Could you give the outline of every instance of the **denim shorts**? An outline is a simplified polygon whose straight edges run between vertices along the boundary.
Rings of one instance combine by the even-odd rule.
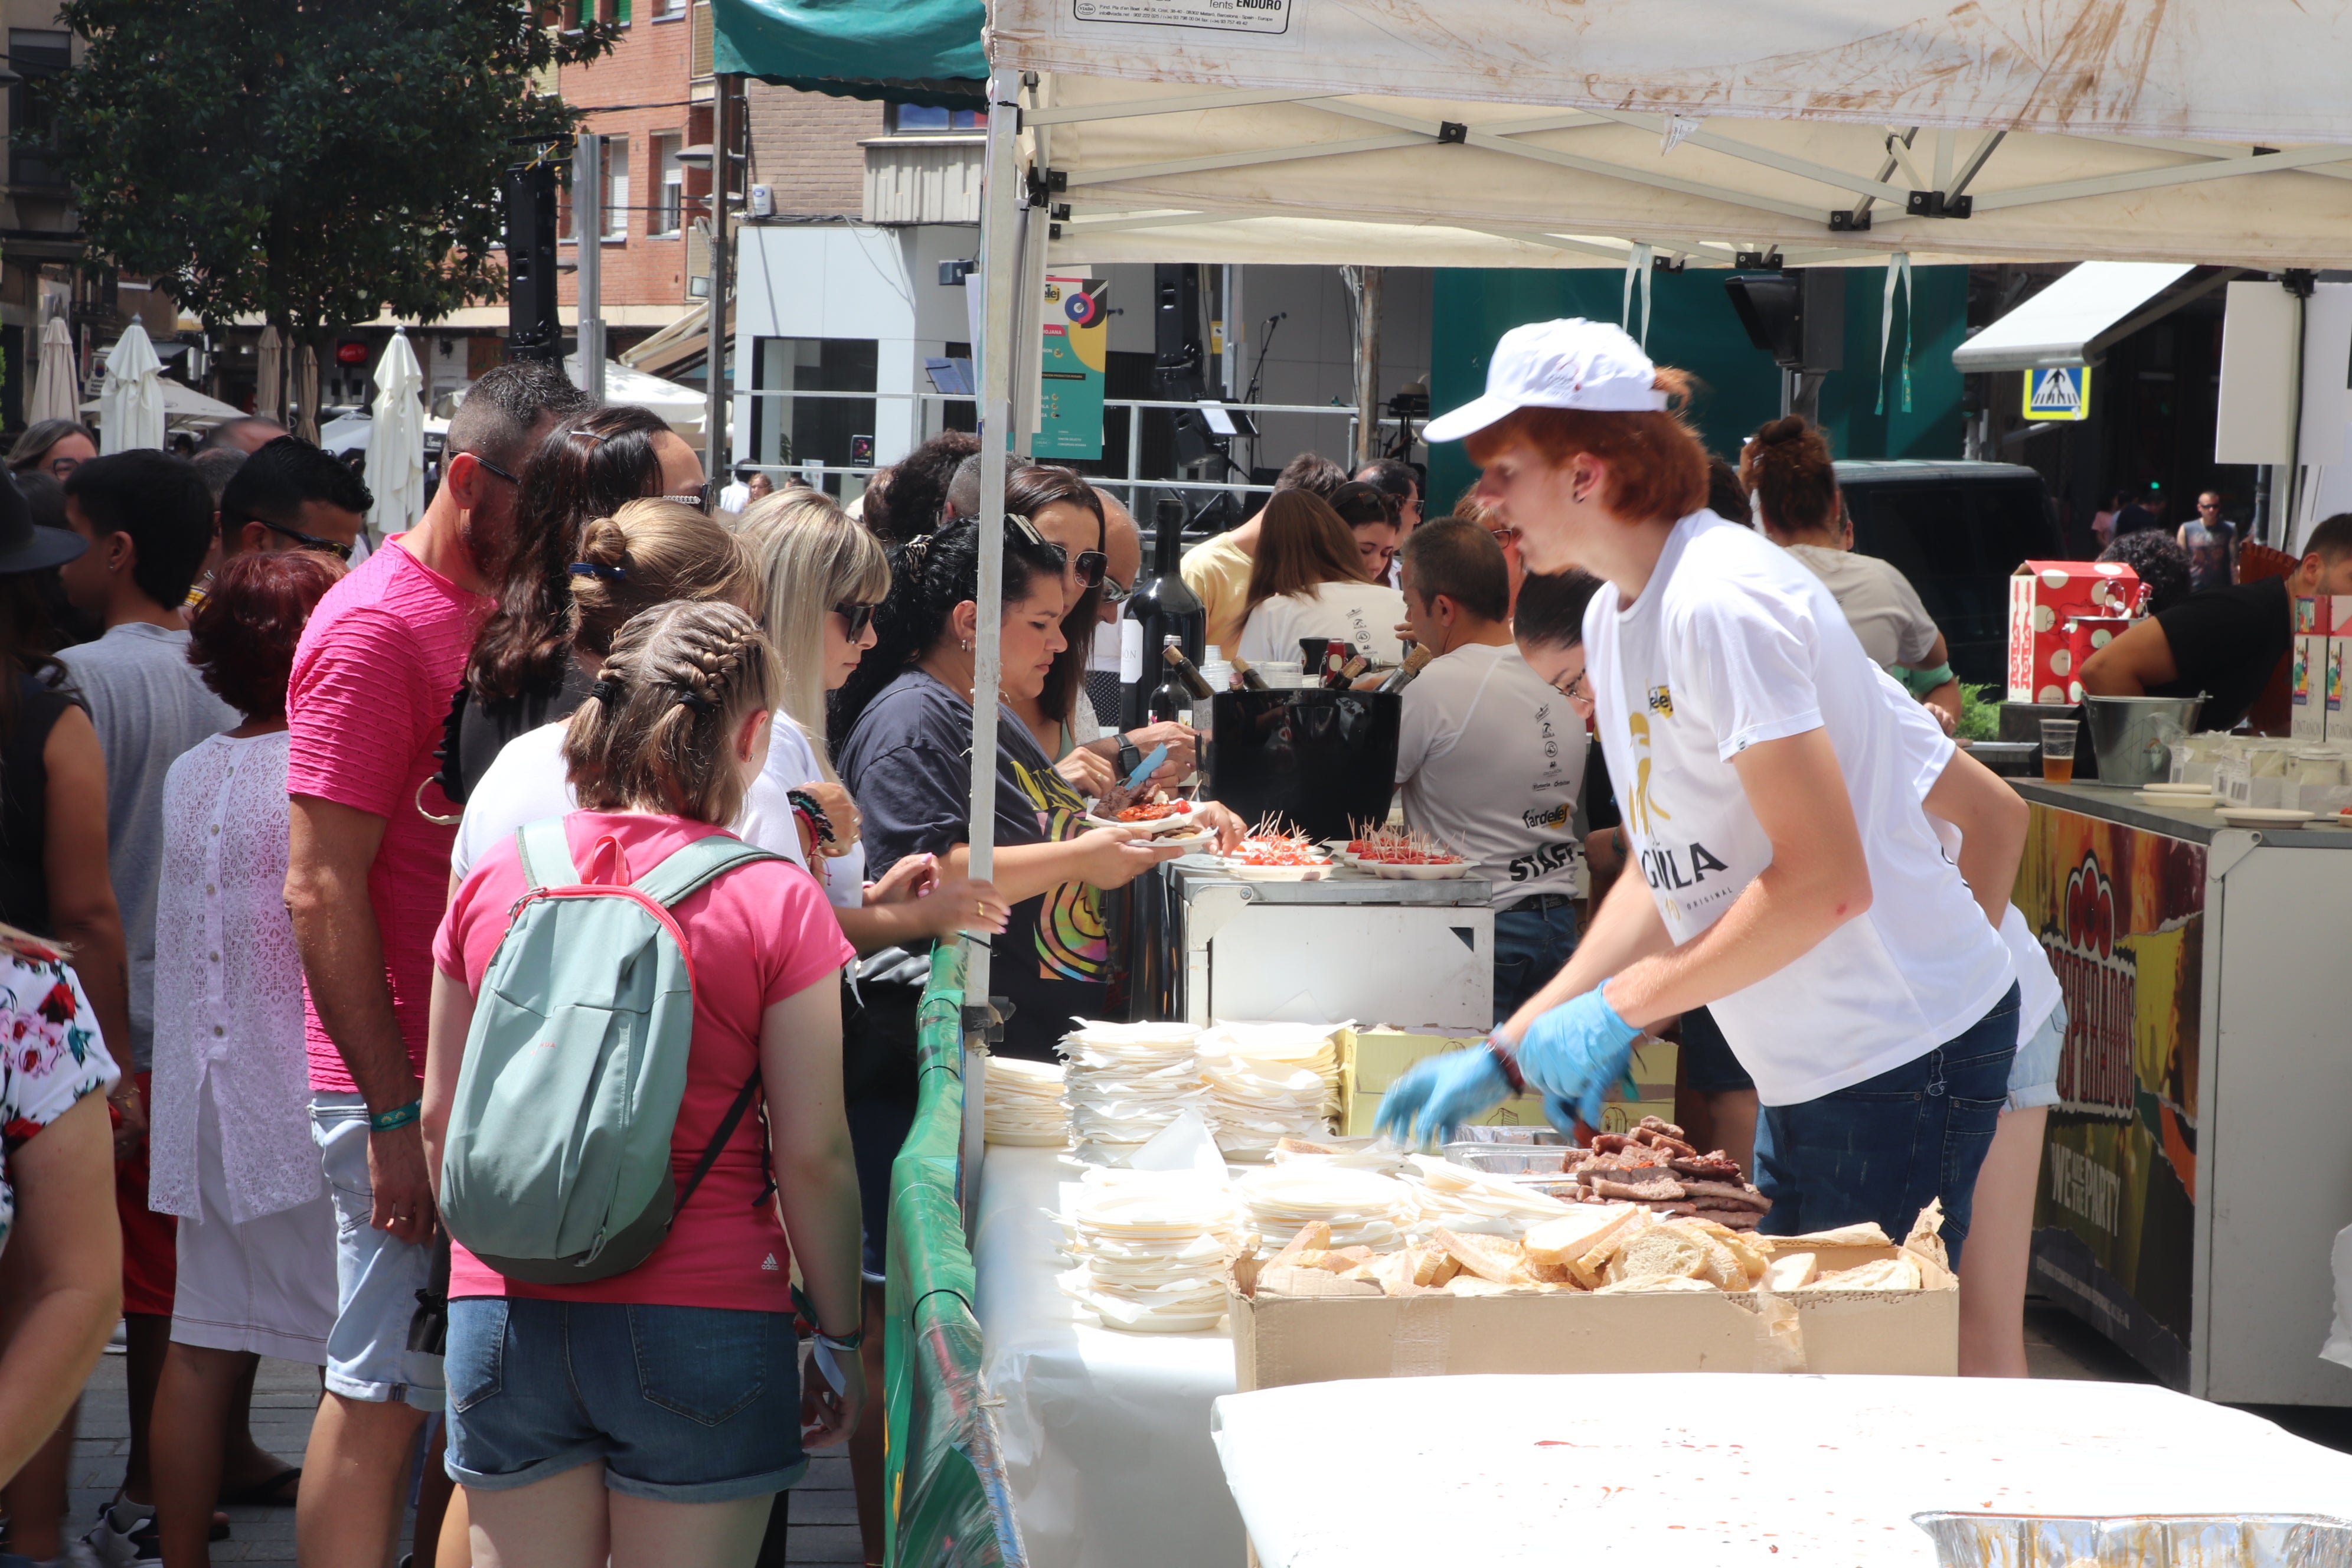
[[[1969,1029],[1910,1062],[1805,1103],[1762,1109],[1757,1158],[1757,1184],[1775,1204],[1759,1228],[1770,1235],[1798,1235],[1874,1220],[1891,1238],[1901,1238],[1931,1199],[1942,1200],[1943,1233],[1956,1268],[1969,1229],[1975,1181],[2006,1103],[2011,1067],[2017,1051],[2018,991],[2013,984],[2000,1002]]]
[[[2068,1015],[2062,1001],[2029,1039],[2020,1047],[2011,1070],[2005,1108],[2011,1111],[2058,1105],[2060,1099],[2057,1083],[2061,1055],[2068,1024]]]
[[[799,1349],[790,1313],[688,1307],[468,1297],[450,1302],[447,1360],[450,1387],[446,1472],[467,1488],[494,1490],[524,1487],[583,1464],[602,1462],[608,1490],[667,1501],[709,1504],[771,1494],[798,1484],[807,1466],[801,1442]]]
[[[335,1215],[337,1314],[327,1342],[324,1385],[329,1391],[351,1399],[375,1403],[404,1402],[421,1411],[439,1412],[444,1406],[442,1357],[408,1350],[409,1329],[418,1305],[417,1293],[430,1282],[432,1247],[404,1243],[369,1225],[373,1195],[367,1161],[369,1133],[365,1099],[357,1093],[317,1091],[311,1107],[312,1127]]]

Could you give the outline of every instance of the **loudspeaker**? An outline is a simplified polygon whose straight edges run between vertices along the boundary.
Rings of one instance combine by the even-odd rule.
[[[510,166],[505,174],[506,234],[509,297],[508,358],[562,361],[562,331],[558,298],[556,168],[549,162]]]
[[[1842,269],[1806,268],[1781,272],[1735,274],[1723,279],[1728,297],[1754,346],[1771,354],[1783,369],[1817,373],[1842,369],[1845,279]]]

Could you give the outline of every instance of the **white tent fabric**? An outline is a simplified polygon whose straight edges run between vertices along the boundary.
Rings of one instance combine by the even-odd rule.
[[[1278,32],[1126,18],[1244,16],[1203,0],[995,0],[991,35],[994,65],[1045,72],[1023,129],[1026,153],[1061,176],[1071,212],[1047,254],[1053,261],[1183,260],[1622,267],[1633,245],[1649,243],[1667,265],[1731,266],[1739,253],[1779,251],[1790,265],[1876,264],[1898,250],[1915,260],[2163,259],[2270,268],[2336,266],[2352,244],[2352,114],[2302,52],[2352,46],[2352,17],[2258,0],[2252,7],[2194,0],[2128,14],[2114,0],[1988,0],[1894,26],[1866,0],[1825,0],[1801,12],[1702,0],[1667,8],[1632,0],[1461,0],[1445,7],[1276,0],[1247,12]]]
[[[80,389],[70,330],[63,319],[53,317],[42,328],[34,395],[27,416],[28,423],[79,418]]]
[[[373,376],[377,390],[373,404],[366,479],[374,500],[367,521],[378,540],[407,530],[421,515],[425,503],[423,374],[404,331],[396,329],[380,359]]]
[[[166,377],[158,379],[157,385],[167,426],[173,429],[204,429],[243,415],[236,407]],[[104,407],[102,397],[80,405],[83,413],[100,413]]]
[[[607,404],[643,406],[660,416],[681,438],[698,440],[707,420],[708,404],[704,394],[608,358],[604,366],[604,398]],[[565,374],[577,384],[579,377],[579,357],[576,353],[565,357]]]
[[[166,422],[160,362],[143,325],[134,318],[107,356],[105,377],[98,402],[101,454],[163,446]]]
[[[2108,344],[2231,279],[2232,272],[2219,272],[2204,283],[2169,295],[2165,292],[2194,269],[2176,263],[2087,262],[2064,275],[1955,349],[1951,359],[1962,373],[2011,371],[2097,363]]]

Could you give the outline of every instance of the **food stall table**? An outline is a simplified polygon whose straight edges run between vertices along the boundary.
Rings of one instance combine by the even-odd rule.
[[[1057,1287],[1061,1184],[1077,1182],[1080,1167],[1058,1150],[991,1145],[985,1152],[972,1247],[979,1318],[985,1340],[983,1379],[992,1395],[1003,1403],[997,1415],[1007,1479],[1032,1568],[1184,1568],[1242,1563],[1244,1532],[1210,1440],[1210,1405],[1236,1387],[1232,1340],[1223,1330],[1170,1335],[1107,1331]]]
[[[1223,1396],[1214,1405],[1215,1445],[1260,1560],[1270,1568],[1420,1568],[1432,1563],[1706,1564],[1709,1568],[1934,1568],[1936,1551],[1910,1516],[1926,1511],[2089,1514],[2343,1514],[2352,1495],[2352,1459],[2292,1436],[2257,1417],[2145,1385],[2014,1380],[1694,1373],[1402,1379],[1307,1384]]]
[[[2035,1216],[2033,1287],[2120,1344],[2173,1389],[2232,1403],[2352,1405],[2352,1370],[2316,1359],[2333,1314],[2330,1244],[2352,1217],[2352,1141],[2343,1136],[2342,1108],[2352,1100],[2352,989],[2347,989],[2347,937],[2352,934],[2352,829],[2328,824],[2254,829],[2228,826],[2213,810],[2149,803],[2126,788],[2014,780],[2032,816],[2015,900],[2051,956],[2071,1015],[2049,1126]]]

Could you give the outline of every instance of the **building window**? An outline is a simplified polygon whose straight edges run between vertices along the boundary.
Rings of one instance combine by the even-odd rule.
[[[823,464],[828,468],[871,466],[877,405],[872,397],[764,395],[753,398],[751,461],[764,464]],[[877,385],[878,345],[877,341],[762,337],[754,341],[753,389],[761,393],[874,393]],[[827,475],[822,487],[837,497],[841,492],[840,476]]]
[[[675,237],[682,231],[684,201],[684,168],[679,160],[684,137],[678,132],[656,134],[650,138],[650,161],[658,184],[650,233],[656,237]]]
[[[891,134],[937,134],[953,132],[986,130],[987,117],[985,110],[939,108],[908,104],[891,104],[886,108],[887,132]]]
[[[628,234],[630,190],[629,167],[629,143],[626,137],[615,135],[604,144],[604,239],[625,240]]]
[[[10,64],[25,81],[8,93],[10,143],[9,175],[10,184],[26,188],[63,188],[66,182],[52,155],[50,112],[36,102],[35,80],[64,72],[70,66],[70,35],[63,31],[9,29],[8,39]]]

